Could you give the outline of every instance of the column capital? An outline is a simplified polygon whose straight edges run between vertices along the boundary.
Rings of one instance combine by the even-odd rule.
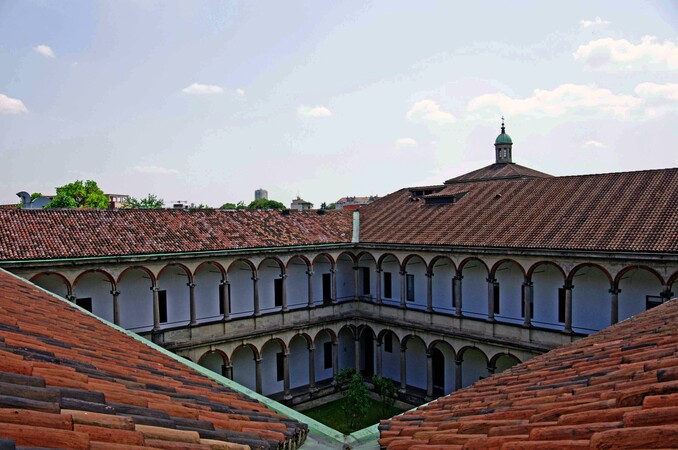
[[[463,275],[459,274],[455,274],[453,278],[456,280],[462,280],[464,278]]]
[[[428,278],[432,278],[434,275],[435,274],[431,271],[427,271],[425,274],[426,277]]]
[[[228,285],[230,284],[228,280],[226,279],[222,279],[219,284],[222,285]]]
[[[383,272],[383,269],[382,268],[379,268],[375,269],[376,274],[377,273],[379,273]]]
[[[360,266],[353,266],[352,269],[356,271],[360,269]]]
[[[117,290],[114,289],[109,292],[114,296],[116,296],[120,294],[120,292],[121,291]]]
[[[562,288],[567,290],[571,290],[575,287],[574,286],[571,281],[567,280],[566,280]]]
[[[528,287],[533,287],[534,285],[535,284],[531,281],[527,280],[523,283],[523,286]]]
[[[489,276],[491,277],[486,278],[486,281],[491,284],[495,284],[497,282],[496,278]]]
[[[611,294],[616,295],[618,295],[621,291],[622,290],[616,287],[612,287],[614,288],[611,288],[607,291]]]
[[[305,272],[309,277],[313,275],[314,273],[315,272],[311,269],[310,269]]]
[[[252,275],[251,280],[256,282],[257,280],[258,282],[259,278],[255,276],[253,276]]]
[[[196,284],[192,282],[188,282],[187,285],[189,288],[193,288],[197,285]]]
[[[399,274],[402,275],[407,275],[408,272],[406,270],[404,271],[399,271]]]
[[[152,286],[151,285],[150,290],[154,292],[158,292],[160,290],[158,286]]]

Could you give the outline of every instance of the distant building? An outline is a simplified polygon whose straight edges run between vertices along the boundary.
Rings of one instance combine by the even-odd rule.
[[[41,196],[31,200],[31,195],[24,191],[17,193],[17,195],[22,199],[22,209],[39,209],[43,208],[48,204],[56,197],[55,195]],[[109,199],[109,209],[120,209],[130,196],[126,194],[103,194]]]
[[[364,205],[371,203],[379,198],[378,194],[373,196],[359,197],[343,197],[338,200],[335,204],[337,210],[355,210]]]
[[[255,200],[265,199],[268,200],[268,191],[262,188],[255,190]]]
[[[304,200],[297,196],[297,198],[292,201],[291,204],[290,208],[293,210],[308,210],[313,209],[313,203]]]

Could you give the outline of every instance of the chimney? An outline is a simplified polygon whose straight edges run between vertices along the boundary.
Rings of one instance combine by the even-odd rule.
[[[360,229],[360,214],[358,210],[353,211],[353,230],[352,243],[359,243]]]

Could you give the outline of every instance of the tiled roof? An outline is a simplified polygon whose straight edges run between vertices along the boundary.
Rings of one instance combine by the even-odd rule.
[[[69,210],[26,210],[0,211],[0,260],[15,260],[167,253],[316,244],[350,242],[352,226],[350,214],[340,211],[329,211],[319,214],[314,211],[288,211],[284,214],[276,210],[233,211],[217,210],[175,210],[171,209],[151,210],[136,209],[124,210],[97,210],[73,209]]]
[[[678,300],[674,300],[574,343],[559,348],[421,407],[382,423],[380,444],[390,450],[467,449],[493,448],[500,449],[577,449],[678,448]]]
[[[513,163],[496,163],[445,181],[445,184],[462,183],[476,181],[484,181],[494,179],[513,179],[518,178],[522,179],[537,178],[548,178],[553,176],[524,166]]]
[[[437,245],[483,247],[609,251],[678,252],[678,168],[659,170],[535,179],[497,180],[471,183],[451,184],[435,194],[439,197],[456,195],[457,201],[447,204],[428,204],[424,199],[411,197],[412,188],[402,189],[361,208],[361,243]]]
[[[28,447],[34,448],[113,449],[155,448],[168,449],[217,449],[274,448],[303,440],[307,432],[305,425],[275,413],[259,403],[215,382],[131,337],[78,310],[63,300],[54,297],[0,270],[0,448]]]

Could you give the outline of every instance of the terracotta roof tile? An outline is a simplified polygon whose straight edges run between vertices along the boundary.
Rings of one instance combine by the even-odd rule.
[[[218,384],[129,336],[115,330],[64,302],[0,270],[0,317],[5,325],[0,327],[0,439],[9,439],[15,446],[114,449],[124,444],[133,448],[236,448],[251,444],[252,448],[276,448],[291,440],[303,440],[307,432],[305,425],[283,417],[255,401]]]
[[[675,339],[678,321],[678,301],[674,300],[604,330],[513,367],[505,372],[480,381],[469,388],[461,390],[380,424],[381,435],[380,444],[388,449],[403,448],[435,449],[442,445],[463,445],[465,449],[474,448],[526,449],[547,448],[674,448],[678,446],[678,346]]]

